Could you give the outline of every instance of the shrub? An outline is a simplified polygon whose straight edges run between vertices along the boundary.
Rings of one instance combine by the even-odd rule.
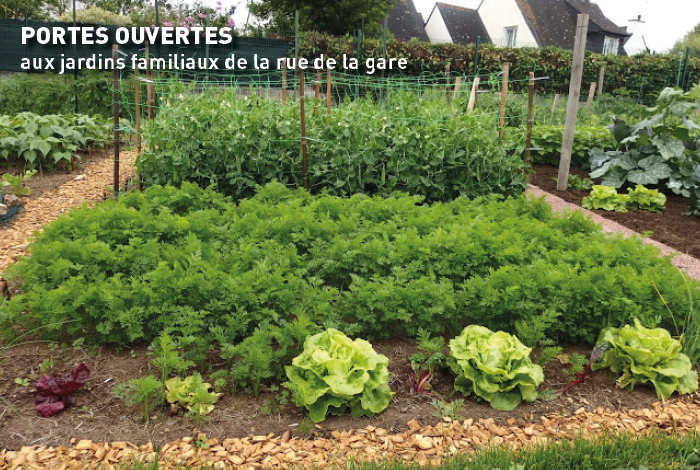
[[[308,337],[304,344],[304,352],[292,360],[292,365],[285,368],[290,381],[289,386],[298,405],[306,408],[312,421],[317,423],[324,420],[327,414],[342,415],[348,410],[354,416],[371,416],[384,410],[393,396],[388,384],[388,360],[385,356],[376,354],[369,342],[361,339],[351,340],[342,333],[334,329],[329,329],[321,333]]]
[[[494,333],[488,329],[477,325],[470,325],[463,330],[461,334],[449,342],[450,352],[448,363],[456,376],[455,389],[465,395],[474,394],[487,401],[496,409],[508,411],[514,409],[522,401],[534,401],[537,397],[537,389],[544,380],[542,367],[532,363],[529,357],[531,349],[526,347],[515,337],[504,332]]]

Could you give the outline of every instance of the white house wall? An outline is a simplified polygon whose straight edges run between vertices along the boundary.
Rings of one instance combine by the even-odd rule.
[[[439,8],[435,7],[428,21],[425,26],[425,30],[429,38],[431,43],[452,43],[453,41],[440,11]]]
[[[497,45],[501,45],[504,37],[504,29],[513,26],[517,26],[516,47],[538,47],[538,44],[515,1],[516,0],[483,0],[482,4],[479,6],[478,11],[492,42]]]

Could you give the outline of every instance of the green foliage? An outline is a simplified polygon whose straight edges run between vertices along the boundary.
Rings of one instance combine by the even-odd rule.
[[[597,126],[576,126],[575,135],[572,152],[571,164],[580,167],[587,164],[590,152],[594,149],[599,149],[603,151],[615,149],[616,143],[610,132],[605,127]],[[564,125],[537,125],[532,128],[532,148],[538,149],[531,151],[532,162],[558,166],[561,153],[564,129]]]
[[[646,108],[643,114],[644,120],[631,127],[621,120],[615,120],[611,130],[618,143],[618,150],[606,152],[591,151],[591,178],[602,178],[602,185],[618,188],[627,185],[638,184],[647,186],[652,185],[686,197],[692,197],[700,194],[700,140],[699,125],[694,122],[692,116],[695,110],[699,109],[700,87],[695,86],[691,92],[685,93],[679,89],[665,88],[658,97],[656,107]],[[698,210],[695,199],[691,199],[691,211]]]
[[[155,358],[151,360],[152,365],[158,369],[161,373],[161,380],[164,384],[171,373],[174,372],[180,374],[186,372],[188,368],[194,366],[194,363],[181,357],[177,349],[177,346],[169,334],[163,333],[158,338],[150,347],[154,352]]]
[[[157,379],[153,375],[150,375],[137,379],[130,380],[126,383],[118,384],[112,389],[112,393],[119,398],[124,400],[127,405],[133,405],[140,404],[144,421],[148,421],[150,416],[149,411],[149,406],[153,405],[162,404],[165,396],[163,383]]]
[[[474,197],[487,194],[520,195],[525,187],[524,162],[516,155],[508,154],[498,143],[498,131],[488,116],[464,113],[463,107],[455,103],[448,107],[444,101],[402,92],[392,95],[390,106],[382,106],[369,98],[340,103],[328,118],[323,114],[313,114],[310,106],[306,115],[309,182],[312,194],[323,191],[333,195],[370,194],[389,196],[398,190],[424,196],[427,202],[452,200],[460,196]],[[136,162],[145,185],[164,184],[180,185],[185,181],[195,182],[203,187],[214,185],[221,192],[237,199],[253,196],[255,188],[276,180],[289,187],[303,187],[299,108],[291,99],[287,104],[255,96],[242,100],[230,89],[223,92],[217,88],[204,93],[182,93],[164,99],[156,120],[145,122],[143,132],[144,150]]]
[[[700,56],[700,24],[698,24],[681,39],[676,42],[669,52],[672,54],[685,54],[687,49],[690,48],[690,55],[694,57]]]
[[[604,326],[623,326],[637,316],[645,326],[662,326],[680,334],[665,304],[678,314],[677,323],[682,325],[693,301],[700,302],[696,281],[687,281],[655,247],[643,243],[640,237],[627,238],[605,234],[579,212],[556,215],[542,199],[463,198],[447,203],[422,206],[420,197],[395,196],[390,198],[312,196],[302,190],[290,191],[278,183],[261,188],[256,196],[237,205],[212,190],[185,183],[181,189],[157,187],[69,212],[44,228],[29,248],[31,254],[9,269],[7,276],[22,281],[20,293],[0,306],[0,326],[7,338],[44,325],[38,334],[49,339],[69,342],[83,336],[87,344],[104,343],[122,345],[154,340],[165,330],[178,344],[179,353],[191,361],[193,352],[203,356],[212,344],[238,346],[264,324],[282,328],[303,316],[314,324],[372,340],[393,337],[417,337],[421,327],[432,334],[457,334],[469,323],[514,333],[516,324],[548,324],[542,332],[548,341],[592,344]],[[275,354],[280,340],[258,332],[259,354]],[[231,369],[246,356],[244,347],[229,357]],[[235,386],[253,390],[255,379]],[[543,344],[534,330],[528,341]],[[306,327],[288,338],[304,338]],[[665,297],[661,300],[650,280]],[[272,363],[273,375],[282,372]]]
[[[449,343],[450,351],[449,366],[457,377],[455,381],[455,390],[467,395],[474,394],[487,401],[496,409],[510,411],[523,401],[534,401],[537,397],[537,389],[544,380],[542,368],[531,361],[529,357],[531,349],[526,347],[515,337],[503,332],[494,333],[489,329],[476,325],[470,325],[463,330],[461,334]]]
[[[657,190],[651,190],[646,188],[642,185],[638,185],[633,189],[628,187],[628,207],[640,210],[645,210],[653,212],[660,212],[664,210],[666,201],[666,196]]]
[[[582,198],[582,207],[590,209],[600,209],[610,211],[627,212],[627,209],[647,210],[653,212],[660,212],[665,208],[666,196],[657,190],[650,190],[641,185],[636,185],[635,189],[628,188],[628,195],[618,194],[616,188],[598,185],[595,185],[589,196]]]
[[[378,26],[398,2],[394,0],[365,0],[325,2],[321,1],[281,0],[254,0],[249,3],[248,7],[252,13],[262,20],[272,20],[273,27],[287,31],[294,31],[295,11],[299,12],[299,26],[302,31],[317,31],[341,36],[354,32],[362,27],[378,30]]]
[[[421,368],[432,371],[445,366],[446,356],[444,355],[445,341],[443,337],[439,336],[431,338],[431,331],[419,327],[418,334],[418,339],[417,348],[419,352],[413,355],[409,358],[413,371],[418,374]]]
[[[12,186],[13,194],[19,197],[27,197],[31,195],[31,189],[24,184],[33,177],[38,172],[35,170],[29,170],[24,173],[26,174],[16,176],[8,173],[2,174],[2,181],[0,181],[0,187]]]
[[[93,6],[91,6],[82,10],[77,10],[75,14],[76,24],[102,25],[129,26],[131,25],[131,19],[101,8]],[[73,23],[73,14],[71,12],[63,15],[58,18],[58,22]]]
[[[568,189],[579,191],[590,191],[593,186],[593,181],[588,178],[582,178],[576,175],[569,174],[568,179]]]
[[[109,125],[98,116],[72,115],[51,115],[41,116],[26,112],[12,117],[6,115],[0,116],[0,156],[5,160],[23,160],[29,168],[34,168],[41,164],[54,165],[64,161],[69,162],[80,158],[74,152],[92,147],[104,145],[109,135]]]
[[[601,333],[597,344],[610,344],[598,362],[593,364],[593,370],[609,368],[616,377],[618,387],[632,391],[635,385],[651,382],[659,399],[668,398],[676,391],[682,394],[693,393],[698,387],[698,375],[693,369],[689,358],[681,352],[681,343],[671,337],[668,331],[661,328],[648,329],[644,327],[635,318],[634,326],[626,325],[621,328],[606,328]]]
[[[310,419],[317,423],[323,421],[328,413],[339,415],[344,414],[348,409],[353,416],[372,416],[384,410],[394,395],[388,386],[388,359],[384,356],[376,353],[369,342],[361,339],[351,340],[339,331],[331,328],[323,332],[309,337],[305,340],[303,353],[294,358],[291,366],[286,366],[286,372],[290,381],[286,384],[292,392],[297,405],[308,409]]]
[[[547,347],[543,348],[540,355],[537,360],[537,365],[544,368],[546,365],[548,363],[557,358],[555,357],[563,352],[563,348],[558,346],[556,347]]]
[[[584,371],[589,361],[589,360],[586,356],[579,353],[573,352],[562,357],[563,362],[565,362],[563,371],[567,378],[568,383],[577,379]]]
[[[443,400],[433,399],[431,403],[436,409],[434,416],[441,418],[444,417],[448,417],[454,420],[464,419],[464,405],[465,403],[464,399],[456,399],[450,402],[442,401]]]
[[[75,95],[78,94],[78,113],[91,116],[98,115],[106,117],[111,116],[113,102],[111,72],[83,70],[78,76],[77,80],[69,74],[46,73],[42,74],[24,74],[18,73],[0,78],[0,108],[3,114],[12,115],[24,112],[30,112],[40,115],[68,115],[75,112]],[[120,80],[119,91],[124,100],[130,103],[134,103],[134,87],[133,78],[127,77]],[[129,118],[129,108],[123,105],[120,109],[122,118]]]
[[[300,353],[306,337],[317,332],[318,327],[301,314],[300,317],[280,327],[264,322],[249,336],[235,346],[230,343],[224,332],[224,328],[218,327],[213,329],[215,339],[221,344],[221,357],[232,364],[231,375],[234,394],[237,389],[244,389],[258,396],[261,382],[268,380],[279,382],[285,378],[285,367],[291,364],[292,358]]]
[[[28,387],[30,384],[30,380],[26,378],[15,378],[14,381],[14,383],[20,385],[24,387]]]
[[[582,201],[582,207],[589,209],[600,209],[608,211],[627,212],[627,208],[629,203],[629,196],[622,194],[618,194],[616,188],[600,185],[594,185],[590,195],[583,198]]]
[[[54,367],[54,363],[53,359],[49,358],[47,358],[42,361],[39,366],[40,372],[44,374],[48,373]]]
[[[199,373],[196,372],[182,380],[178,376],[165,381],[166,394],[165,397],[168,403],[176,404],[187,410],[197,417],[201,417],[210,413],[214,408],[214,404],[218,401],[220,394],[208,391],[211,387],[210,383],[205,383]]]

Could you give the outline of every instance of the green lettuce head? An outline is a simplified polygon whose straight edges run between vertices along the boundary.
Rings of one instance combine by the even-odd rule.
[[[349,409],[353,416],[371,416],[384,410],[393,396],[388,385],[388,358],[375,352],[369,342],[361,339],[352,340],[339,331],[331,328],[323,332],[306,338],[304,345],[304,352],[292,360],[292,365],[286,367],[286,373],[290,381],[287,385],[293,392],[298,406],[303,406],[308,410],[310,418],[313,422],[322,422],[328,414],[341,415]]]
[[[681,352],[681,342],[672,338],[667,330],[660,328],[650,329],[643,327],[636,318],[633,326],[627,325],[621,328],[607,328],[602,331],[597,344],[608,343],[608,348],[601,357],[600,361],[593,364],[593,370],[609,368],[614,375],[618,377],[616,382],[619,387],[630,391],[638,384],[652,382],[658,398],[669,398],[675,390],[683,394],[693,393],[698,387],[698,377],[688,357]]]
[[[508,411],[514,409],[523,400],[532,402],[537,398],[537,388],[544,380],[543,370],[539,365],[533,364],[529,357],[531,349],[523,345],[516,337],[504,332],[494,333],[485,327],[470,325],[463,330],[461,334],[449,343],[451,357],[447,360],[450,367],[457,376],[455,383],[455,389],[466,395],[473,393],[487,401],[496,409]]]

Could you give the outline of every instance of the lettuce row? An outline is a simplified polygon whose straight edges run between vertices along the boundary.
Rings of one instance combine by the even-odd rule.
[[[369,342],[361,339],[351,340],[340,331],[330,328],[323,332],[306,338],[302,354],[293,359],[292,366],[286,366],[286,372],[290,381],[286,384],[293,392],[298,406],[306,408],[312,421],[317,423],[323,421],[328,413],[339,415],[344,414],[348,408],[353,416],[371,416],[384,410],[388,405],[393,395],[388,385],[388,358],[375,352]]]

